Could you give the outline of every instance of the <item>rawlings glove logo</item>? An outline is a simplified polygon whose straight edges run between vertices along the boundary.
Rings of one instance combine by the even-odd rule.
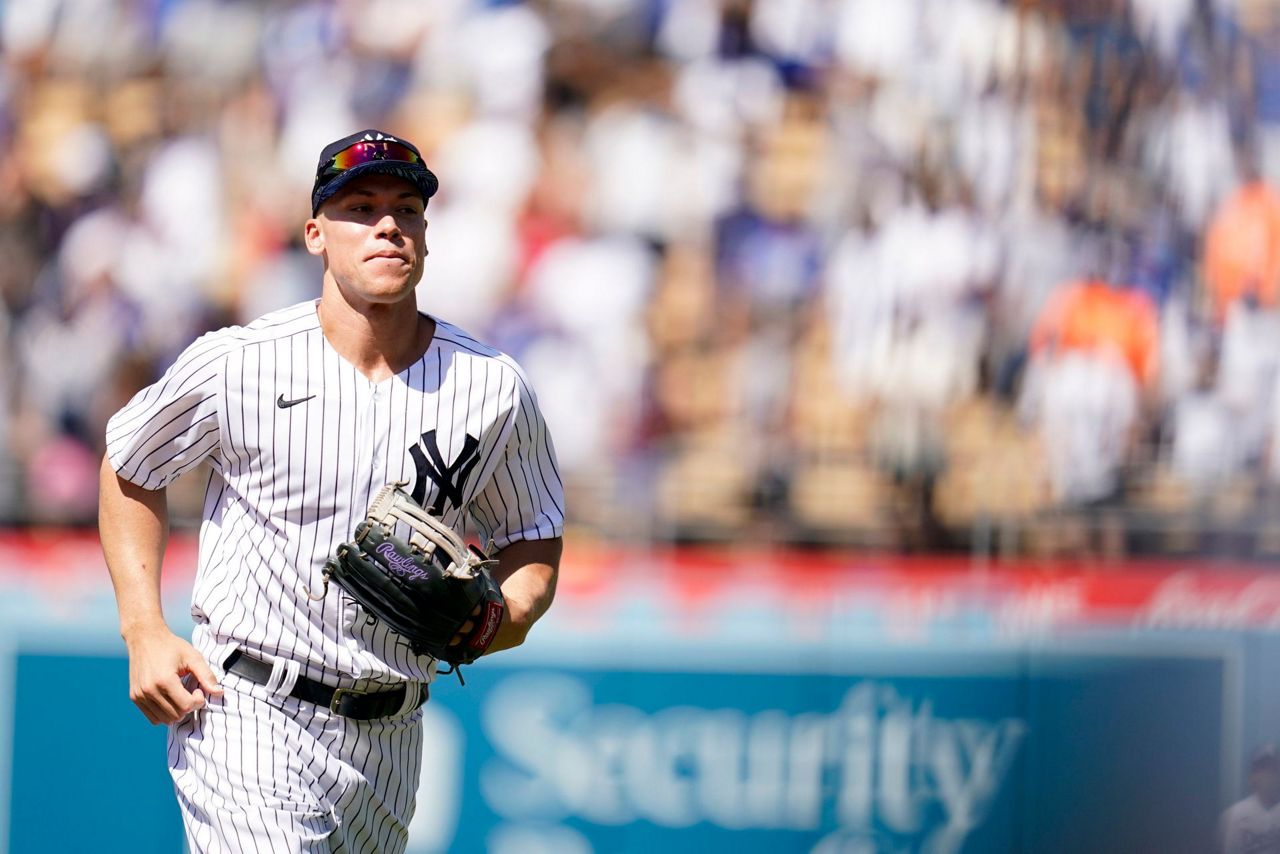
[[[486,650],[492,642],[500,625],[504,606],[502,602],[487,601],[481,624],[481,629],[469,641],[471,647],[478,650]]]
[[[418,580],[428,578],[429,574],[425,569],[417,564],[412,558],[399,554],[392,543],[385,541],[376,546],[374,551],[385,560],[388,567],[400,574]]]

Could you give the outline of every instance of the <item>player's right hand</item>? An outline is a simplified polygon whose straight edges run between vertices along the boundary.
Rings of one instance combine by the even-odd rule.
[[[130,660],[130,698],[152,724],[168,724],[178,721],[191,712],[205,705],[207,696],[219,696],[223,693],[214,674],[198,651],[189,643],[171,632],[165,625],[135,631],[125,638]],[[189,690],[183,681],[188,676],[195,680],[196,686]]]

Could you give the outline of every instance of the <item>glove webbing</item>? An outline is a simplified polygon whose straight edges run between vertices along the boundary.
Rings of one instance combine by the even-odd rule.
[[[460,545],[461,541],[453,530],[428,513],[400,489],[401,484],[388,484],[380,489],[371,502],[367,515],[368,520],[386,525],[391,521],[403,521],[409,529],[408,543],[429,555],[437,548],[442,549],[448,558],[446,574],[464,577],[472,576],[476,567],[487,562]]]

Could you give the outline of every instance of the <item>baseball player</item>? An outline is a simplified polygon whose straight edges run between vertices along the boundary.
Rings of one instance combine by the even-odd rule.
[[[437,662],[339,592],[327,592],[325,562],[364,518],[372,496],[386,484],[401,484],[412,499],[456,532],[469,517],[497,557],[493,573],[507,605],[489,651],[517,646],[552,602],[561,548],[563,494],[550,437],[526,377],[513,359],[416,308],[415,289],[423,274],[426,204],[439,185],[414,145],[372,129],[332,143],[321,153],[304,234],[306,248],[325,263],[321,298],[271,313],[243,327],[222,328],[196,340],[156,383],[141,391],[109,421],[101,481],[100,528],[130,662],[130,697],[150,722],[169,724],[168,761],[192,851],[404,851],[419,776],[421,711]],[[167,532],[165,488],[204,459],[210,463],[191,612],[195,623],[191,644],[172,633],[161,615],[160,570]]]
[[[1280,854],[1280,754],[1273,745],[1265,745],[1251,756],[1249,781],[1251,794],[1227,808],[1222,815],[1220,825],[1220,841],[1222,854]]]

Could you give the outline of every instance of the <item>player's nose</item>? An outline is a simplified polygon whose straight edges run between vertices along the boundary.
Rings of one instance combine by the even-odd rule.
[[[382,217],[375,225],[375,235],[380,238],[384,238],[393,239],[399,237],[401,233],[398,222],[393,214],[389,212]]]

